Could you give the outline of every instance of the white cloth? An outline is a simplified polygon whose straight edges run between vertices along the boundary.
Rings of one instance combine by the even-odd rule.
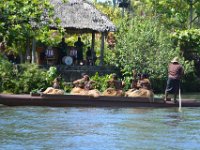
[[[47,58],[48,57],[53,57],[54,56],[54,52],[52,48],[52,47],[49,46],[46,50],[45,54]]]

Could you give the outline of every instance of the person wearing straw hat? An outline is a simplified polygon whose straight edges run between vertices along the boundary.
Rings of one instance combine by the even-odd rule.
[[[168,67],[168,77],[167,84],[165,92],[165,100],[166,102],[169,93],[172,94],[174,94],[174,102],[177,103],[177,99],[176,101],[177,96],[180,86],[180,80],[181,78],[184,74],[184,70],[182,66],[179,62],[179,61],[178,57],[174,57],[171,61],[171,62]]]

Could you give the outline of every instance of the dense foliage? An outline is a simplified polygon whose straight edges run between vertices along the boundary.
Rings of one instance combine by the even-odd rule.
[[[110,80],[111,76],[112,75],[107,75],[99,76],[99,75],[97,72],[95,75],[91,77],[91,80],[96,82],[94,84],[94,88],[95,88],[102,92],[106,90],[107,86],[107,81]]]
[[[190,29],[188,30],[179,30],[173,33],[172,36],[173,39],[175,44],[176,45],[180,46],[182,51],[183,51],[183,53],[191,54],[194,53],[200,54],[200,29]],[[186,54],[185,57],[187,57]]]
[[[54,21],[50,18],[54,15],[53,14],[52,8],[48,0],[2,0],[0,4],[0,43],[2,40],[6,41],[7,47],[10,47],[10,50],[17,52],[15,53],[19,53],[19,52],[24,54],[25,52],[30,53],[29,51],[30,47],[29,43],[31,43],[31,39],[37,35],[37,34],[42,32],[44,33],[49,30],[48,29],[49,24],[53,22]]]
[[[195,74],[199,76],[200,76],[200,30],[198,29],[191,29],[187,30],[179,30],[173,33],[172,36],[173,41],[175,45],[180,47],[180,51],[184,57],[185,59],[190,61],[193,60],[195,65]]]
[[[4,56],[0,55],[0,92],[5,93],[28,93],[33,90],[38,90],[42,88],[44,88],[44,89],[52,85],[52,82],[55,77],[58,76],[57,71],[55,67],[50,67],[49,70],[40,69],[37,65],[33,64],[26,64],[16,65],[11,63],[4,58],[2,57]]]
[[[196,0],[182,0],[171,1],[167,0],[135,0],[130,2],[130,6],[123,12],[116,4],[114,8],[110,2],[100,3],[94,3],[97,8],[109,17],[119,30],[115,33],[109,33],[106,38],[105,55],[105,65],[116,65],[121,71],[123,80],[127,83],[125,89],[129,88],[132,75],[132,69],[136,69],[140,73],[149,73],[154,90],[159,92],[163,92],[165,87],[167,76],[167,65],[174,56],[179,56],[184,67],[185,71],[185,76],[183,82],[185,91],[199,90],[199,79],[196,75],[200,76],[199,69],[200,44],[199,23],[198,18],[200,15],[200,2]],[[50,18],[54,15],[48,0],[4,0],[0,5],[0,43],[2,40],[6,41],[8,51],[23,52],[23,56],[30,51],[30,40],[34,37],[42,43],[48,45],[54,46],[58,44],[61,39],[61,34],[64,34],[64,30],[60,28],[59,32],[49,31],[48,25],[54,21]],[[55,67],[45,70],[41,69],[36,65],[25,64],[18,66],[12,64],[6,60],[1,55],[0,62],[0,92],[17,93],[29,93],[30,91],[51,86],[53,78],[58,75]],[[96,81],[95,87],[101,91],[105,91],[106,83],[110,75],[100,76],[97,74],[90,78]],[[69,46],[73,46],[73,41],[77,39],[77,35],[65,34],[66,40]],[[100,49],[100,35],[97,33],[95,46],[95,50],[99,57]],[[90,46],[91,36],[85,34],[82,36],[86,46]],[[63,82],[62,87],[69,92],[72,87],[71,84]],[[54,20],[58,25],[60,20]],[[192,67],[194,62],[196,70]]]
[[[141,73],[145,73],[149,74],[152,80],[155,80],[156,86],[154,83],[155,89],[163,89],[163,84],[167,77],[167,68],[168,64],[173,57],[178,56],[182,59],[182,63],[184,66],[186,74],[192,72],[193,68],[192,63],[185,61],[183,57],[179,56],[180,50],[176,47],[172,47],[174,46],[170,37],[170,32],[163,26],[159,22],[156,18],[142,17],[135,17],[134,19],[123,21],[117,34],[117,42],[116,47],[109,62],[115,65],[120,68],[125,78],[131,76],[131,70],[133,69],[137,70],[137,72]]]
[[[191,25],[195,26],[193,27],[198,27],[199,25],[198,19],[197,19],[200,15],[200,1],[198,0],[133,0],[135,1],[130,1],[131,5],[131,11],[134,15],[139,16],[137,15],[150,16],[156,16],[162,24],[166,27],[171,30],[178,29],[185,29]]]

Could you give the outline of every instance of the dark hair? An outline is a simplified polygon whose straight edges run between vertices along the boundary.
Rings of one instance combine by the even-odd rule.
[[[143,73],[141,76],[141,77],[146,78],[150,77],[149,76],[147,73]]]
[[[116,80],[117,78],[117,74],[113,73],[112,76],[112,78]]]
[[[81,73],[81,77],[83,77],[88,74],[84,73]]]
[[[88,82],[90,78],[88,75],[84,75],[84,79],[85,77]]]
[[[137,77],[141,77],[143,75],[141,73],[137,73]]]
[[[62,78],[63,77],[59,76],[57,77],[56,77],[54,81],[60,82],[62,79]]]

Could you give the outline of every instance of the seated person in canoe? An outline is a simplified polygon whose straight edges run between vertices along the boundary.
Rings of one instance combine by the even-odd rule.
[[[73,82],[74,87],[71,91],[70,93],[73,94],[78,94],[82,93],[82,92],[84,89],[84,85],[86,78],[87,78],[85,73],[82,73],[81,76],[81,78],[74,81]]]
[[[151,83],[149,79],[147,74],[142,74],[140,78],[137,83],[137,86],[138,90],[134,90],[134,91],[127,94],[126,96],[129,97],[147,97],[151,100],[149,101],[153,101],[154,94],[151,87]]]
[[[105,96],[123,96],[124,94],[123,90],[122,90],[124,86],[124,84],[120,79],[119,81],[116,74],[112,74],[112,76],[110,80],[106,82],[108,83],[107,84],[108,88],[104,91],[102,95]]]
[[[61,79],[60,75],[59,77],[56,77],[53,81],[53,86],[52,87],[48,87],[44,92],[41,93],[45,94],[55,94],[64,95],[65,91],[64,93],[64,90],[60,89]]]
[[[131,89],[129,89],[129,90],[125,92],[125,96],[128,97],[129,95],[130,94],[135,91],[139,90],[139,87],[137,86],[138,84],[138,78],[142,77],[141,76],[141,74],[137,74],[136,70],[132,70],[133,75],[133,79],[129,82],[131,82]]]
[[[75,81],[73,83],[75,86],[71,91],[70,93],[72,94],[81,95],[87,95],[95,97],[98,97],[102,94],[96,89],[94,89],[93,84],[94,83],[95,83],[94,81],[90,80],[89,76],[85,74],[84,74],[82,78]]]

